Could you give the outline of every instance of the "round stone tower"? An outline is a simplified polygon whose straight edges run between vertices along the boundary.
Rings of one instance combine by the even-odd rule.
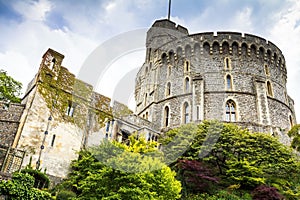
[[[265,132],[279,136],[284,143],[289,143],[288,138],[285,133],[296,123],[293,100],[288,96],[286,88],[287,74],[284,57],[280,49],[269,41],[254,35],[233,32],[199,33],[190,35],[187,29],[168,20],[157,20],[148,31],[146,45],[147,49],[145,62],[139,71],[136,77],[135,97],[136,101],[136,111],[138,115],[154,123],[157,129],[163,131],[191,122],[199,122],[205,119],[215,119],[220,121],[236,123],[253,131]]]

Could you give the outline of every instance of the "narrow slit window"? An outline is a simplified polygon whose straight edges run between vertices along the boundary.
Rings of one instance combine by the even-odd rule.
[[[166,92],[166,96],[170,96],[171,94],[171,84],[169,81],[167,84]]]
[[[185,80],[185,92],[189,92],[190,90],[190,82],[188,77],[186,77]]]
[[[273,94],[272,87],[270,82],[268,80],[267,83],[267,92],[268,96],[271,96],[272,98]]]
[[[230,62],[229,58],[225,58],[225,69],[230,69]]]
[[[169,113],[170,115],[169,111],[169,107],[167,105],[164,110],[164,126],[167,127],[169,126]]]
[[[184,120],[183,119],[184,124],[186,124],[190,122],[189,113],[189,105],[186,101],[184,104],[183,110],[183,114]]]
[[[51,147],[53,147],[55,142],[56,135],[54,134],[52,138],[51,145]]]
[[[232,90],[232,79],[230,75],[227,75],[226,78],[226,85],[227,83],[226,87],[227,85],[227,90]]]

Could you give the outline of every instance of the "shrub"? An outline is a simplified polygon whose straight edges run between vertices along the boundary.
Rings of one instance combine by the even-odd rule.
[[[76,196],[76,194],[72,191],[66,190],[62,190],[60,191],[59,191],[56,197],[56,200],[67,200],[71,198],[75,198]]]
[[[48,188],[50,183],[50,181],[47,175],[44,173],[38,170],[28,168],[21,170],[21,173],[27,174],[26,173],[32,176],[33,178],[34,176],[34,185],[33,187],[41,189],[46,188]]]
[[[261,185],[259,186],[253,190],[252,194],[253,198],[253,200],[283,200],[284,198],[278,191],[275,187],[272,187],[264,185]]]

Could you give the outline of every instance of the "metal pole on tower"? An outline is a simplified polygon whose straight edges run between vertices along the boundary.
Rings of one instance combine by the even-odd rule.
[[[171,6],[171,0],[169,0],[168,14],[168,20],[170,20]]]

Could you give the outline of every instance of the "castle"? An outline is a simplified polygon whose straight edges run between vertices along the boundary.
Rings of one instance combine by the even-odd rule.
[[[206,119],[215,119],[221,121],[234,123],[250,130],[268,133],[279,138],[282,143],[289,144],[290,140],[286,133],[296,122],[293,100],[287,94],[286,86],[287,76],[284,56],[278,47],[269,41],[253,35],[231,32],[205,33],[189,34],[187,29],[169,20],[156,20],[147,33],[145,62],[137,73],[135,90],[136,108],[135,114],[124,105],[115,101],[111,107],[111,99],[93,91],[93,87],[87,83],[79,80],[62,65],[63,55],[51,49],[43,55],[39,70],[29,85],[21,104],[13,104],[7,105],[1,102],[0,123],[0,148],[9,147],[5,154],[0,154],[0,163],[1,171],[11,172],[27,165],[31,159],[34,167],[45,169],[50,176],[61,178],[66,177],[71,160],[78,158],[76,152],[83,148],[99,144],[102,139],[106,138],[121,141],[125,141],[132,132],[137,132],[148,140],[156,140],[158,135],[172,128],[191,122],[198,123]]]

